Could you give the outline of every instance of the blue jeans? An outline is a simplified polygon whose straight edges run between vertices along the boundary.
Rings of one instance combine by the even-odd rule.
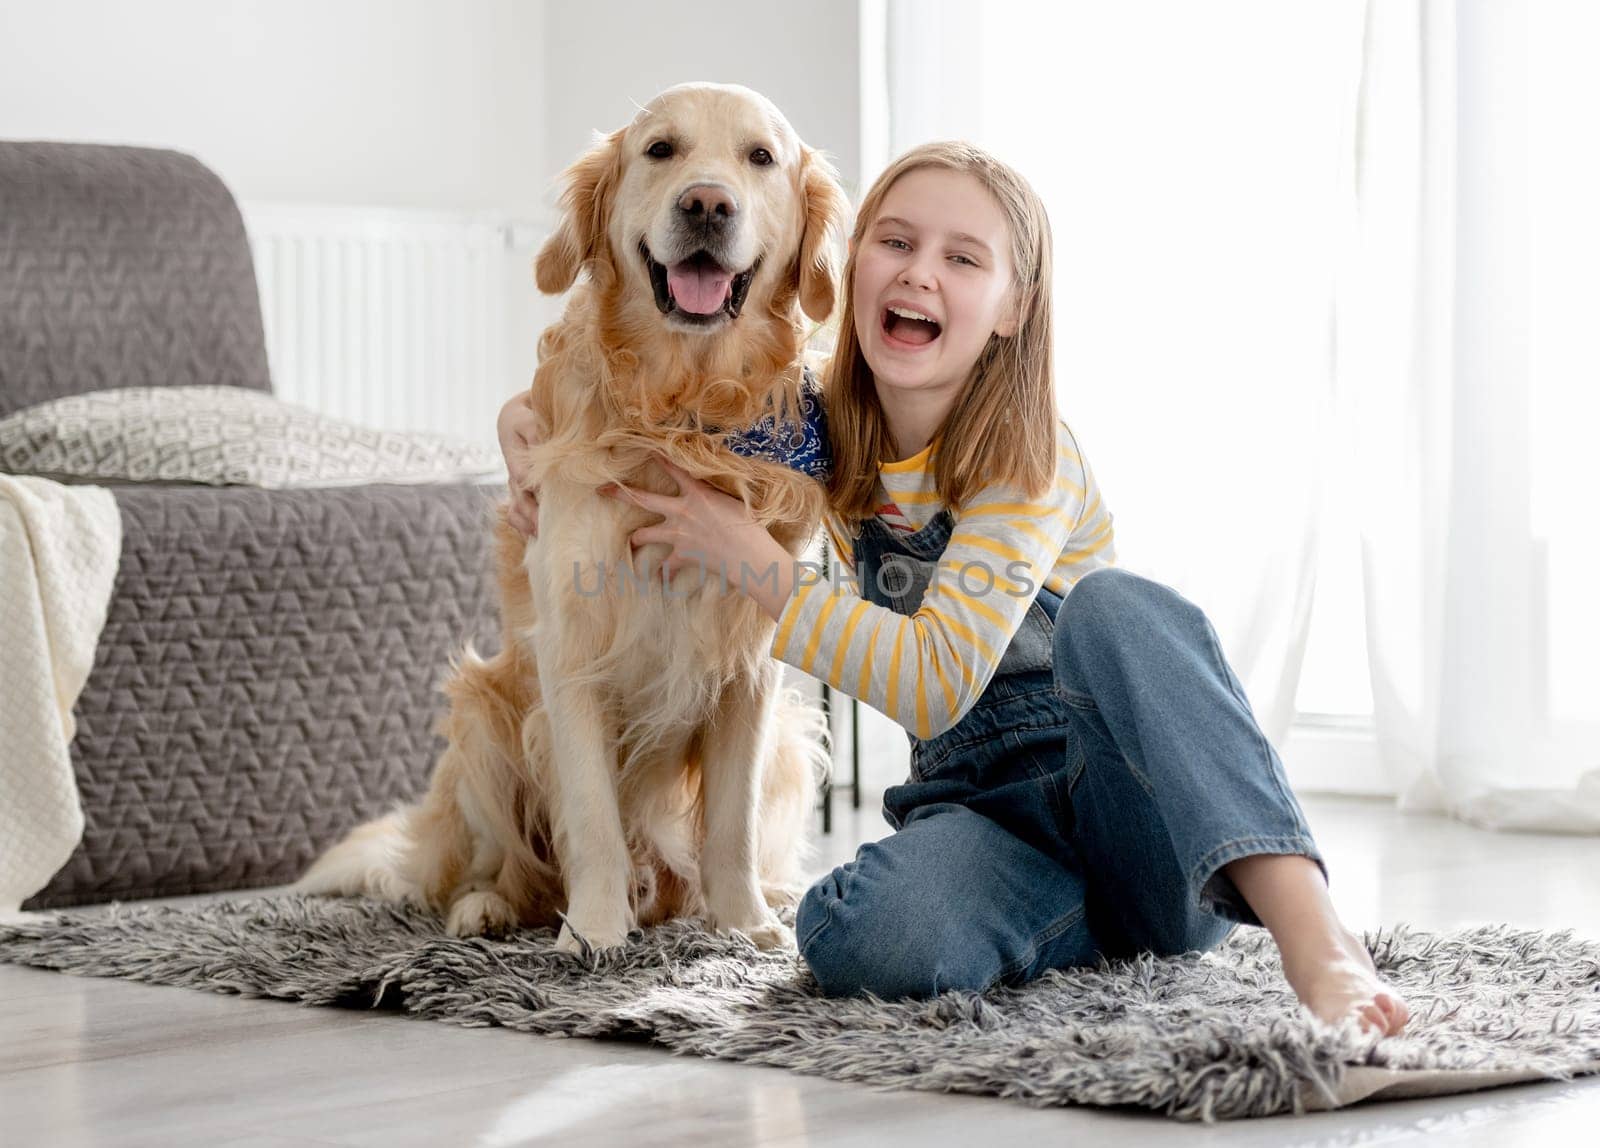
[[[885,816],[898,832],[861,850],[808,889],[797,909],[796,934],[802,956],[827,996],[869,992],[887,1000],[1024,983],[1048,971],[1146,952],[1169,955],[1214,948],[1239,924],[1262,924],[1220,867],[1253,854],[1302,854],[1328,872],[1296,799],[1204,612],[1171,588],[1114,566],[1090,572],[1074,585],[1054,618],[1053,669],[999,675],[954,730],[914,747],[911,779],[885,792]]]

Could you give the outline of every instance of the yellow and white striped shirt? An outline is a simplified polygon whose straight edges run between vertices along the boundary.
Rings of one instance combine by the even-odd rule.
[[[773,656],[878,709],[922,740],[937,736],[959,722],[987,686],[1034,598],[1020,592],[1042,584],[1062,598],[1086,572],[1115,564],[1112,519],[1077,440],[1064,420],[1057,420],[1057,476],[1052,491],[1033,501],[1017,488],[997,484],[981,491],[953,518],[950,539],[919,608],[909,616],[865,600],[856,584],[813,575],[799,580],[781,615],[771,649]],[[925,527],[943,508],[934,483],[938,440],[916,456],[878,467],[884,502],[877,515],[886,526],[909,533]],[[831,514],[826,523],[836,559],[855,574],[849,540]]]

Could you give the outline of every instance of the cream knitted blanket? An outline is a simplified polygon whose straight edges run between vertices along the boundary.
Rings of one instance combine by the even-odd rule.
[[[75,730],[72,709],[90,672],[120,559],[121,519],[111,491],[101,487],[65,485],[37,477],[0,474],[0,919],[17,915],[21,902],[41,889],[71,856],[85,826],[68,749]]]

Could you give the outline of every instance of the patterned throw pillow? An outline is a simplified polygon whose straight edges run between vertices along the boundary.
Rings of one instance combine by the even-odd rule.
[[[504,477],[503,463],[497,449],[437,434],[375,430],[282,401],[269,394],[227,386],[174,386],[102,390],[70,396],[31,406],[0,420],[0,472],[41,475],[63,481],[192,483],[285,488],[391,483],[482,481]]]

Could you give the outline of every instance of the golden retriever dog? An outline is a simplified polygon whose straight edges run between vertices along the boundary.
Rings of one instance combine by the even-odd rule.
[[[774,461],[734,453],[722,432],[799,416],[806,317],[822,323],[835,306],[839,234],[848,205],[829,165],[766,99],[745,88],[697,83],[668,89],[567,169],[560,224],[537,254],[534,273],[543,293],[571,292],[561,319],[543,333],[531,401],[545,437],[533,451],[526,485],[540,493],[539,538],[527,541],[501,517],[495,528],[504,646],[487,660],[467,650],[444,686],[450,708],[440,727],[448,743],[421,800],[353,830],[295,884],[299,892],[372,895],[433,908],[456,936],[560,924],[559,948],[585,954],[624,942],[631,928],[692,915],[721,931],[739,930],[763,948],[794,944],[774,911],[803,893],[807,822],[829,751],[821,715],[781,683],[781,667],[768,653],[776,625],[732,584],[689,567],[660,579],[668,545],[656,541],[630,550],[629,533],[660,516],[596,490],[609,482],[673,494],[677,485],[656,459],[660,455],[739,499],[796,559],[819,527],[825,499],[817,480]]]

